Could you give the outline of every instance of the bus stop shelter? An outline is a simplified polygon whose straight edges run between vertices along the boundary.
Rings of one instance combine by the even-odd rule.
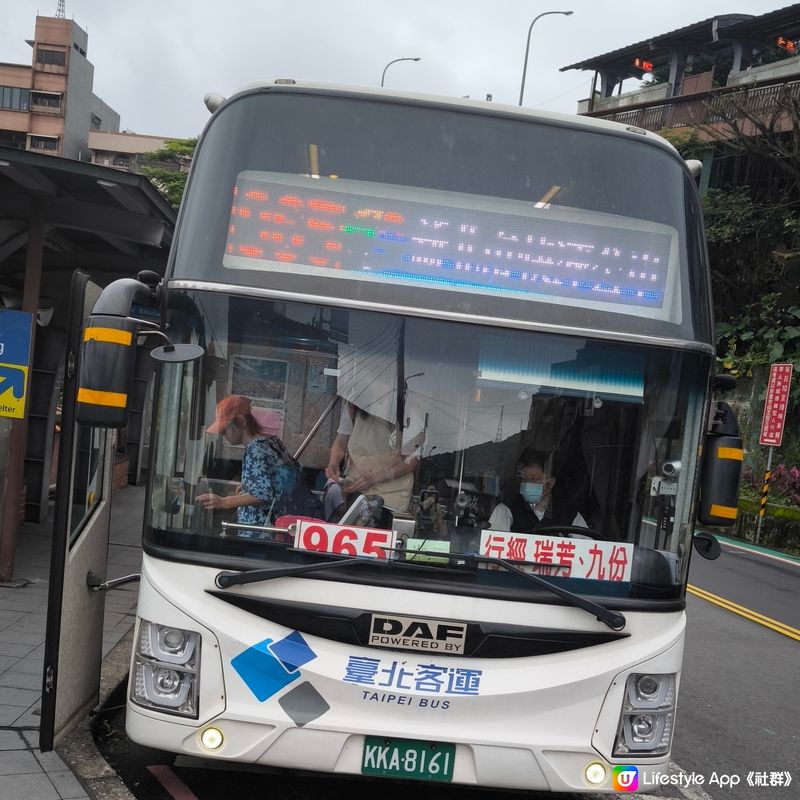
[[[176,212],[146,177],[106,167],[22,150],[0,147],[0,309],[27,312],[33,316],[24,417],[5,417],[0,410],[0,582],[13,579],[17,529],[22,518],[43,522],[47,519],[53,442],[59,394],[63,380],[68,297],[72,273],[79,268],[101,284],[148,269],[163,275],[175,225]]]

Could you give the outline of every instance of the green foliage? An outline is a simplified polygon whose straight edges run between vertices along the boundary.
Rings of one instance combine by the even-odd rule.
[[[686,127],[687,128],[665,128],[658,131],[659,135],[668,140],[676,149],[684,159],[697,159],[702,160],[705,153],[711,146],[708,142],[701,140],[695,129]]]
[[[767,302],[767,295],[783,293],[790,289],[793,294],[796,288],[787,282],[782,265],[775,257],[775,253],[793,245],[798,233],[798,220],[790,203],[757,203],[752,198],[749,187],[741,186],[730,190],[710,189],[703,200],[705,224],[708,243],[715,303],[715,315],[718,320],[738,320],[742,324],[747,317],[753,322],[760,314],[759,309],[762,303]]]
[[[167,198],[171,205],[177,208],[181,202],[188,174],[188,169],[198,141],[197,137],[194,138],[169,140],[162,148],[148,154],[149,164],[140,169]]]
[[[768,502],[766,508],[766,516],[778,518],[800,523],[800,508],[780,505],[776,503],[772,503]],[[760,507],[760,488],[752,491],[755,496],[740,494],[738,506],[742,510],[750,513],[757,514]]]
[[[683,73],[685,77],[701,74],[713,70],[713,83],[714,87],[724,86],[731,69],[733,58],[732,49],[724,49],[712,55],[702,52],[694,54],[694,59],[692,63],[685,66]],[[650,75],[649,81],[643,82],[642,86],[664,83],[668,81],[670,72],[670,65],[666,63],[655,67]]]
[[[188,172],[177,171],[164,168],[148,166],[142,166],[141,170],[151,181],[166,197],[168,201],[173,207],[178,208],[181,202],[186,182],[188,176]]]
[[[160,161],[180,163],[182,158],[192,158],[198,141],[198,137],[183,139],[175,139],[167,141],[163,147],[149,154],[149,158],[154,161]]]
[[[751,200],[749,187],[742,186],[729,190],[709,189],[703,201],[707,240],[711,244],[729,244],[740,245],[758,234],[764,223],[761,209]]]
[[[718,362],[723,369],[733,375],[752,377],[753,367],[777,362],[794,363],[796,371],[800,365],[800,305],[782,306],[780,293],[770,293],[746,307],[740,315],[728,321],[717,323]],[[800,383],[794,381],[790,397],[793,403],[800,401]]]

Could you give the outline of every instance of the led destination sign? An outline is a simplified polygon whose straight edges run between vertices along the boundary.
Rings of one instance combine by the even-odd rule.
[[[245,172],[237,179],[223,263],[225,267],[333,275],[392,283],[412,283],[459,291],[494,292],[542,301],[615,308],[624,313],[669,316],[671,263],[674,231],[666,226],[623,217],[623,228],[608,215],[529,203],[344,180]]]

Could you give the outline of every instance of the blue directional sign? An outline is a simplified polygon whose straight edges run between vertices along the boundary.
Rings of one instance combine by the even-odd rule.
[[[4,310],[0,312],[0,416],[18,418],[24,418],[30,356],[33,315],[27,312]]]

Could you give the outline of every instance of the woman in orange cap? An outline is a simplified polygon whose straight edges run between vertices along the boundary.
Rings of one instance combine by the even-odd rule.
[[[196,497],[206,509],[236,509],[237,523],[267,526],[271,523],[271,511],[276,502],[287,488],[286,454],[283,445],[273,437],[266,435],[253,415],[250,399],[240,395],[229,395],[216,406],[215,421],[206,430],[212,434],[222,434],[228,443],[234,445],[243,444],[245,448],[242,462],[240,487],[236,494],[223,496],[210,492]],[[267,538],[261,531],[239,531],[240,536],[256,538]]]

